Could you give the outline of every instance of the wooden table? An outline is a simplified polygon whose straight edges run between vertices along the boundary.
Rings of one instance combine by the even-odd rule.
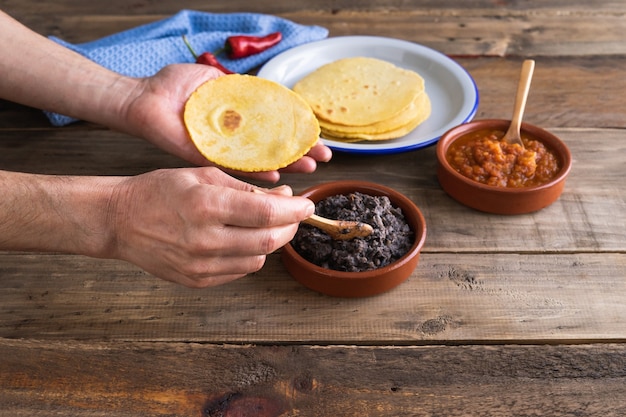
[[[550,207],[533,214],[510,217],[482,214],[455,203],[441,189],[435,176],[435,147],[385,156],[338,154],[313,175],[288,175],[282,179],[297,191],[319,182],[346,178],[369,179],[402,191],[424,211],[429,233],[419,265],[408,281],[387,294],[364,299],[341,299],[322,296],[301,286],[287,274],[276,252],[259,273],[217,288],[195,291],[161,281],[124,262],[57,254],[0,253],[0,416],[391,416],[626,415],[626,99],[626,3],[616,0],[519,2],[446,0],[357,2],[245,1],[212,2],[187,0],[183,7],[214,12],[250,11],[276,14],[300,23],[326,26],[332,36],[363,34],[395,37],[427,45],[451,56],[475,78],[481,97],[477,118],[508,118],[522,59],[530,57],[537,62],[525,119],[562,137],[573,153],[574,166],[562,197]],[[187,165],[142,141],[87,123],[52,129],[39,111],[0,101],[0,169],[56,174],[131,175],[163,167]],[[171,15],[182,7],[179,1],[144,2],[59,0],[52,2],[0,1],[3,9],[38,32],[76,42],[87,41]]]

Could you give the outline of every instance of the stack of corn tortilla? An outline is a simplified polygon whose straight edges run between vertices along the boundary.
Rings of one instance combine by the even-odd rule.
[[[322,136],[329,139],[345,141],[384,140],[402,137],[413,130],[431,115],[431,102],[425,90],[424,79],[416,72],[401,68],[383,60],[366,57],[351,57],[338,60],[322,66],[300,80],[294,85],[293,90],[308,102],[319,121]]]

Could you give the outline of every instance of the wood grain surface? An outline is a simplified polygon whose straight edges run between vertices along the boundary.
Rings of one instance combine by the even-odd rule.
[[[523,216],[493,216],[471,210],[450,199],[437,184],[434,146],[402,154],[367,156],[338,153],[312,175],[284,175],[281,182],[300,191],[315,183],[348,178],[370,180],[398,189],[421,207],[429,232],[418,267],[404,284],[385,294],[361,300],[326,297],[302,287],[287,274],[276,251],[260,272],[229,284],[205,290],[190,290],[155,278],[128,263],[63,254],[0,252],[0,416],[573,416],[622,416],[626,414],[626,195],[626,4],[622,1],[433,1],[231,1],[227,2],[121,1],[108,2],[3,0],[0,7],[41,34],[57,36],[71,42],[84,42],[167,17],[183,8],[220,13],[244,11],[275,14],[300,23],[328,27],[331,36],[370,35],[394,37],[420,43],[449,55],[473,76],[481,96],[476,118],[509,118],[521,63],[526,57],[537,60],[524,120],[545,128],[565,140],[575,163],[560,200],[544,210]],[[84,121],[62,128],[52,128],[41,111],[0,100],[0,169],[59,175],[134,175],[156,170],[190,166],[141,140]]]
[[[6,405],[3,415],[24,416],[60,415],[102,416],[335,416],[389,416],[548,415],[552,416],[593,415],[622,416],[626,410],[623,388],[626,381],[626,350],[623,344],[563,346],[473,346],[363,347],[251,346],[145,343],[107,344],[19,342],[7,341],[0,345],[0,354],[12,356],[11,366],[3,368],[5,380],[1,397]]]

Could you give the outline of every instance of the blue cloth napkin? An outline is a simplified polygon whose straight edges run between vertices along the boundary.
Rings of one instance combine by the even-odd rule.
[[[317,26],[304,26],[276,16],[252,13],[215,14],[190,10],[182,10],[176,14],[168,18],[105,37],[88,43],[72,44],[51,36],[50,39],[116,72],[133,77],[141,77],[153,75],[168,64],[195,62],[194,58],[182,39],[183,33],[197,54],[220,49],[228,36],[243,34],[257,36],[262,36],[279,31],[283,34],[280,43],[259,54],[235,60],[220,55],[220,62],[229,69],[235,72],[244,73],[261,65],[279,53],[298,45],[322,39],[328,35],[328,29]],[[77,120],[57,113],[45,112],[51,123],[56,126],[62,126]]]

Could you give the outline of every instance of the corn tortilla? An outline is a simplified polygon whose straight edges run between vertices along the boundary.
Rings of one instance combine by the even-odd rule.
[[[389,131],[375,133],[345,132],[339,132],[330,130],[322,129],[322,137],[333,140],[349,142],[355,142],[364,140],[373,141],[395,139],[403,136],[409,133],[416,128],[430,116],[431,110],[431,103],[427,96],[426,102],[423,106],[420,115],[407,124],[405,125]]]
[[[323,65],[294,84],[293,90],[300,95],[308,102],[319,119],[335,124],[350,126],[364,126],[384,121],[402,113],[410,107],[416,96],[424,92],[424,79],[415,72],[403,69],[383,60],[367,57],[351,57],[342,59]]]
[[[368,125],[360,126],[348,126],[331,123],[323,120],[319,120],[321,131],[342,133],[347,135],[351,134],[374,135],[395,131],[405,126],[414,124],[416,120],[425,121],[430,115],[431,109],[429,97],[424,91],[416,96],[414,100],[411,104],[408,109],[397,115],[389,119]]]
[[[205,82],[190,96],[185,105],[183,117],[189,136],[200,153],[210,161],[223,167],[246,172],[256,172],[280,169],[296,161],[306,154],[318,140],[320,132],[319,123],[308,103],[290,89],[272,81],[249,75],[230,74]]]

